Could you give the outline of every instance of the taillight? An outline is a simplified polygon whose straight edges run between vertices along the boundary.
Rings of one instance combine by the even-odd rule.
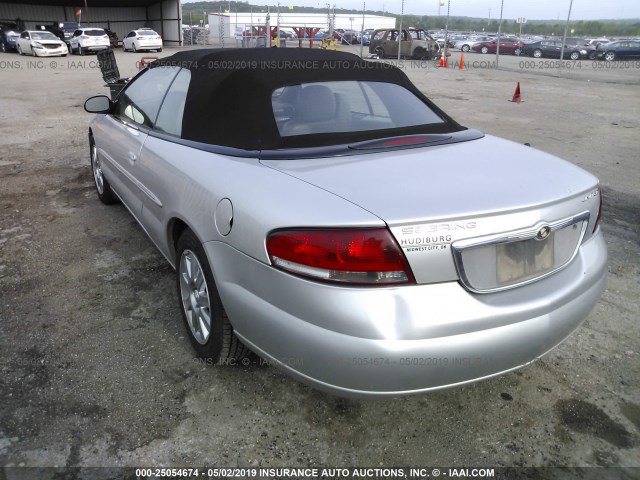
[[[602,211],[602,202],[603,204],[602,195],[602,189],[598,187],[598,199],[599,201],[598,210],[595,223],[594,222],[594,227],[592,233],[595,233],[596,229],[598,228],[601,217]]]
[[[79,38],[83,39],[87,39],[90,37],[86,35],[80,35]]]
[[[356,284],[403,284],[415,282],[412,272],[400,247],[387,229],[364,229],[282,230],[273,232],[268,235],[266,243],[268,253],[273,266],[292,273],[319,280]]]
[[[139,40],[143,40],[145,38],[143,37],[138,37],[135,39]]]

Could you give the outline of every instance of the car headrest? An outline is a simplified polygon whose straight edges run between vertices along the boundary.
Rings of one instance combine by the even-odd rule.
[[[297,104],[297,112],[300,119],[313,122],[318,121],[326,121],[334,118],[336,110],[336,100],[334,94],[328,87],[321,85],[310,85],[303,88],[300,93]]]

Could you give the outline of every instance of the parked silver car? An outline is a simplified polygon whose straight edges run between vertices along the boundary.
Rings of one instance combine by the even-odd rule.
[[[250,349],[304,382],[341,395],[386,396],[410,394],[473,382],[524,366],[554,348],[579,326],[598,299],[605,285],[607,250],[600,228],[601,195],[597,179],[577,166],[537,150],[464,128],[433,104],[395,67],[341,52],[301,49],[231,49],[184,51],[152,64],[130,81],[114,103],[106,96],[91,97],[85,104],[86,111],[98,114],[88,127],[91,162],[98,196],[104,203],[123,202],[177,272],[177,296],[191,343],[199,356],[221,363],[242,358]]]

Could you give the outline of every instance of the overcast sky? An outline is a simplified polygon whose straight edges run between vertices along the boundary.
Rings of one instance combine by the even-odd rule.
[[[571,19],[580,20],[606,19],[613,18],[640,18],[640,0],[573,0]],[[521,17],[533,19],[554,19],[566,20],[569,6],[571,0],[504,0],[504,8],[503,17],[509,19]],[[486,18],[490,15],[492,19],[500,17],[501,0],[451,0],[450,15]],[[361,9],[363,2],[359,0],[331,0],[327,1],[305,0],[280,0],[281,9],[289,5],[323,7],[328,3],[334,4],[338,7]],[[405,0],[405,12],[420,15],[438,15],[440,0]],[[401,10],[401,0],[370,0],[365,2],[368,10],[383,10],[399,14]],[[249,4],[277,6],[277,0],[273,1],[250,0]],[[448,1],[444,0],[444,6],[440,8],[440,14],[446,15]],[[190,0],[181,0],[186,4]]]

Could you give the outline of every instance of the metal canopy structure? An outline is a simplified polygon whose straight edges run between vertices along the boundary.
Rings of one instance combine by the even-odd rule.
[[[79,8],[82,12],[81,21],[83,26],[107,28],[115,32],[121,40],[130,30],[145,27],[154,28],[162,37],[165,45],[182,45],[182,13],[181,0],[22,0],[4,1],[0,0],[0,21],[14,21],[18,18],[24,22],[27,29],[34,29],[36,24],[77,21],[76,13]]]

